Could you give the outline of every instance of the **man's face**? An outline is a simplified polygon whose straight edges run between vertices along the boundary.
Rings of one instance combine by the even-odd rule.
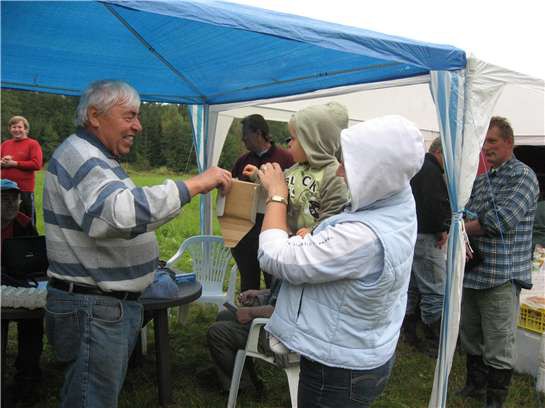
[[[508,139],[503,139],[500,134],[500,129],[497,127],[493,127],[488,130],[483,148],[487,162],[492,168],[496,168],[512,157],[513,149],[513,142]]]
[[[436,159],[437,160],[442,171],[444,171],[444,161],[443,156],[441,151],[436,151],[432,153],[433,155]]]
[[[254,153],[260,153],[262,149],[260,141],[262,137],[260,131],[253,132],[250,130],[246,130],[248,131],[243,131],[242,140],[246,148],[250,151]]]
[[[91,127],[98,138],[111,153],[117,157],[127,155],[130,151],[134,141],[135,136],[143,129],[139,119],[139,108],[125,105],[116,105],[105,113],[98,113],[94,107],[89,108],[89,115]]]
[[[2,226],[7,225],[14,220],[18,212],[19,208],[19,192],[16,190],[5,190],[1,192],[1,220]]]
[[[9,131],[12,137],[16,140],[20,140],[26,138],[28,134],[28,131],[22,121],[21,121],[13,123],[9,128]]]

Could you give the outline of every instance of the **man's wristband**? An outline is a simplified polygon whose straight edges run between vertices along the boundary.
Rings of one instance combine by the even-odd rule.
[[[286,198],[280,195],[274,195],[272,196],[271,196],[267,199],[266,204],[268,204],[271,202],[282,203],[286,205],[287,207],[288,203],[288,202]]]

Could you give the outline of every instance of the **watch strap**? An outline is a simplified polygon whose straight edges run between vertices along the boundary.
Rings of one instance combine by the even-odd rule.
[[[287,207],[288,203],[288,202],[286,198],[280,195],[274,195],[272,196],[271,196],[267,199],[266,204],[270,203],[271,202],[284,203]]]

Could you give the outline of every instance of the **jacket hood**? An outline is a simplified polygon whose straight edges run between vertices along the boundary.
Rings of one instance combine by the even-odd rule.
[[[344,106],[336,102],[330,102],[326,104],[310,106],[299,111],[294,115],[295,125],[298,140],[306,154],[310,168],[321,168],[329,164],[338,162],[335,156],[340,148],[340,136],[341,130],[348,127],[348,112]]]
[[[401,191],[410,187],[410,180],[421,168],[424,160],[425,152],[425,146],[423,138],[419,130],[414,124],[403,117],[395,115],[390,115],[363,122],[342,131],[341,142],[347,183],[351,196],[351,212],[370,206],[374,203],[392,196]]]

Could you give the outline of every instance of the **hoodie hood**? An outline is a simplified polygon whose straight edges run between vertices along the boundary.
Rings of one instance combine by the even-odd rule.
[[[425,146],[423,138],[419,130],[414,124],[403,117],[395,115],[390,115],[363,122],[342,131],[341,142],[347,183],[351,196],[351,211],[360,210],[410,187],[409,181],[421,168],[424,160],[425,152]]]
[[[336,102],[330,102],[326,104],[310,106],[299,111],[294,116],[295,124],[295,128],[298,140],[306,154],[310,168],[321,168],[338,161],[335,157],[340,148],[340,136],[341,130],[348,127],[348,112],[344,106]]]

